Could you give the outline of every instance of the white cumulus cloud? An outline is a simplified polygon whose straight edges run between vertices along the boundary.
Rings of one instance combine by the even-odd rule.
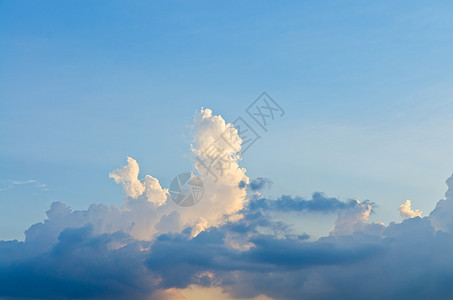
[[[411,202],[410,200],[406,200],[406,201],[404,204],[400,205],[398,209],[400,214],[402,218],[409,219],[407,218],[421,217],[422,211],[418,209],[414,210],[412,210],[411,206]]]

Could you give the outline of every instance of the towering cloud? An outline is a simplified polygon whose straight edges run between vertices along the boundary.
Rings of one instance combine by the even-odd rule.
[[[125,166],[110,173],[110,177],[123,186],[126,199],[121,207],[93,204],[87,210],[73,211],[61,202],[53,202],[44,221],[33,225],[26,231],[25,241],[0,241],[0,298],[40,299],[202,299],[200,293],[205,293],[206,297],[277,299],[453,299],[453,256],[450,251],[453,247],[453,175],[447,182],[449,187],[444,200],[440,200],[429,216],[421,218],[421,211],[412,209],[409,200],[398,208],[405,220],[385,226],[381,223],[370,223],[369,218],[375,206],[372,202],[353,199],[344,202],[316,192],[311,199],[287,196],[269,199],[256,192],[272,182],[266,179],[249,180],[244,169],[239,166],[241,140],[233,126],[206,108],[195,115],[194,138],[192,146],[193,159],[205,188],[204,197],[195,207],[181,208],[168,199],[168,191],[160,185],[158,180],[150,175],[140,176],[138,162],[129,157]],[[280,219],[273,219],[272,212],[283,214],[320,212],[336,214],[335,226],[328,236],[313,241],[300,227],[295,229]]]
[[[208,226],[218,225],[222,222],[225,215],[231,216],[237,213],[243,208],[247,194],[246,190],[240,187],[241,182],[249,183],[249,178],[245,175],[246,169],[238,167],[240,158],[239,153],[242,141],[238,134],[236,129],[230,124],[226,123],[222,117],[213,115],[211,109],[202,109],[195,117],[195,122],[194,138],[192,146],[192,150],[195,156],[195,166],[199,173],[204,185],[204,195],[203,200],[198,205],[196,214],[201,214],[208,224]]]
[[[452,219],[453,213],[453,176],[447,180],[447,184],[449,188],[445,195],[446,199],[439,201],[436,206],[434,210],[430,213],[429,218],[431,222],[436,229],[451,233],[453,233],[453,217]]]

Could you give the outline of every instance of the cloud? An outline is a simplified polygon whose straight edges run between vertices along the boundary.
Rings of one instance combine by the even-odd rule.
[[[392,223],[388,226],[366,222],[373,207],[371,203],[363,201],[354,206],[338,210],[338,218],[334,234],[312,242],[287,233],[284,237],[262,234],[255,230],[257,226],[243,226],[249,222],[254,222],[253,211],[244,213],[245,218],[239,222],[229,224],[203,232],[193,239],[184,234],[162,235],[154,242],[148,262],[149,269],[158,270],[162,277],[161,288],[177,287],[182,289],[191,284],[211,286],[220,286],[233,297],[252,297],[262,294],[275,299],[410,299],[444,299],[453,297],[453,289],[449,283],[453,278],[451,248],[453,244],[453,236],[446,232],[436,230],[428,217],[423,218],[417,217],[405,220],[401,223]],[[253,245],[245,250],[239,250],[227,244],[228,235],[232,232],[246,236]],[[198,276],[206,271],[213,275],[203,283]],[[177,255],[179,249],[184,249],[184,253]],[[180,266],[184,266],[183,272],[178,273]],[[448,197],[445,201],[453,200]]]
[[[247,191],[239,187],[241,182],[249,183],[249,179],[245,174],[246,170],[239,166],[241,143],[242,141],[233,125],[227,122],[219,115],[214,115],[210,109],[201,109],[201,111],[195,115],[194,124],[194,138],[191,146],[194,157],[194,164],[204,185],[204,195],[202,200],[198,203],[193,217],[200,216],[206,220],[208,226],[217,226],[223,223],[225,215],[231,216],[237,214],[243,208],[246,201]]]
[[[188,288],[219,289],[232,298],[242,298],[264,296],[274,299],[354,299],[358,298],[377,299],[445,299],[453,296],[451,285],[453,261],[450,250],[453,245],[453,235],[448,232],[436,230],[429,217],[416,217],[386,226],[367,222],[374,205],[366,201],[351,200],[343,205],[336,205],[337,221],[332,234],[315,241],[308,240],[306,235],[293,232],[283,224],[261,213],[270,206],[245,205],[241,212],[242,218],[228,221],[215,227],[207,227],[204,220],[181,231],[157,234],[152,241],[142,241],[120,230],[103,234],[97,218],[78,228],[69,226],[61,230],[46,226],[66,220],[67,224],[78,224],[81,220],[72,220],[83,215],[115,213],[112,207],[94,206],[87,211],[73,212],[62,203],[55,203],[47,214],[48,220],[29,229],[25,242],[9,241],[0,243],[0,253],[0,295],[8,297],[30,297],[46,299],[58,298],[135,299],[166,299],[177,296],[183,299]],[[59,232],[56,240],[51,247],[37,252],[39,243],[48,240],[45,235],[31,235],[37,229],[41,234]],[[445,214],[442,205],[435,209],[439,221]],[[235,243],[249,243],[248,247],[236,247]],[[25,285],[28,289],[19,289],[18,283]],[[165,217],[170,221],[175,220],[171,214]],[[449,196],[442,203],[453,201]]]
[[[289,212],[292,211],[307,211],[327,213],[335,212],[341,209],[352,208],[361,204],[356,200],[352,199],[346,202],[343,202],[336,198],[328,197],[322,193],[317,192],[312,195],[312,199],[308,200],[300,197],[293,197],[285,195],[276,200],[268,199],[259,195],[251,199],[249,204],[253,209],[258,210],[258,209],[265,210]]]
[[[330,235],[338,236],[341,235],[350,235],[355,232],[359,231],[376,234],[384,230],[385,226],[381,223],[367,223],[367,222],[375,204],[368,201],[361,202],[355,199],[351,202],[356,204],[346,209],[339,210],[337,219],[335,223],[335,227],[330,233]]]
[[[264,188],[271,188],[273,183],[271,179],[267,178],[259,177],[250,182],[249,187],[254,191],[258,191]]]
[[[412,210],[411,205],[411,201],[409,200],[405,200],[407,201],[398,208],[400,214],[402,218],[409,218],[420,217],[422,213],[423,212],[418,209],[414,210]]]
[[[166,201],[168,194],[168,189],[162,189],[158,180],[150,175],[146,175],[142,181],[138,180],[139,170],[139,166],[136,160],[128,156],[127,161],[127,165],[110,173],[109,176],[114,179],[116,183],[120,183],[122,184],[127,197],[136,199],[140,196],[142,196],[151,203],[152,203],[158,206],[163,205]]]
[[[33,186],[31,187],[36,188],[43,191],[47,191],[50,189],[48,189],[46,184],[41,184],[38,180],[32,179],[30,180],[0,180],[0,192],[3,191],[11,190],[15,188],[29,186]]]
[[[247,196],[246,191],[238,187],[240,181],[248,182],[248,178],[245,174],[245,169],[239,168],[238,162],[239,158],[234,150],[225,149],[230,160],[224,171],[224,176],[217,181],[208,174],[200,174],[204,184],[204,198],[196,207],[188,208],[177,207],[173,202],[168,200],[168,190],[162,187],[157,179],[147,174],[139,180],[140,172],[138,161],[128,156],[126,165],[119,169],[112,171],[109,175],[117,183],[122,185],[125,192],[125,203],[119,207],[100,204],[93,204],[87,210],[73,211],[63,203],[57,202],[52,204],[51,208],[47,213],[48,218],[44,222],[33,225],[26,232],[26,240],[34,241],[39,249],[46,250],[53,246],[57,241],[59,233],[65,228],[70,227],[75,228],[93,224],[93,230],[96,234],[109,233],[120,231],[127,233],[137,239],[149,241],[157,234],[181,230],[189,226],[195,226],[200,232],[206,228],[219,225],[225,222],[225,216],[237,215],[244,206]],[[231,124],[226,123],[220,116],[213,115],[211,110],[205,109],[195,115],[194,140],[192,150],[195,155],[194,161],[207,158],[202,149],[211,141],[215,141],[227,130],[234,129]],[[240,140],[235,130],[230,133],[239,144],[235,145],[236,149],[240,149]]]
[[[446,181],[449,188],[445,195],[446,199],[441,200],[437,202],[435,209],[430,213],[429,218],[431,222],[436,229],[451,233],[453,233],[453,217],[452,219],[453,211],[453,176]]]
[[[143,247],[148,245],[133,239],[120,231],[113,234],[94,234],[92,227],[88,225],[80,228],[66,228],[59,234],[58,241],[50,250],[39,254],[35,252],[35,248],[33,242],[1,242],[0,247],[0,297],[5,297],[33,299],[76,299],[148,299],[156,285],[157,281],[144,265],[146,253],[142,251]],[[21,254],[10,256],[11,252],[19,252]]]
[[[141,182],[138,178],[139,172],[139,166],[136,160],[130,157],[127,157],[127,165],[120,169],[115,170],[109,174],[109,177],[114,179],[116,183],[120,183],[122,184],[127,197],[136,198],[144,193],[145,188]]]
[[[233,127],[206,108],[195,115],[192,151],[194,163],[205,186],[205,197],[194,207],[182,208],[167,199],[168,193],[151,174],[141,177],[138,162],[129,157],[125,166],[110,173],[115,182],[122,185],[125,192],[125,201],[120,207],[94,203],[87,210],[73,210],[62,202],[54,202],[46,213],[48,218],[27,228],[25,241],[0,241],[0,298],[50,299],[199,299],[200,292],[225,298],[290,299],[453,299],[453,257],[450,252],[453,247],[453,176],[446,181],[449,187],[445,197],[428,216],[421,218],[418,210],[413,211],[408,201],[399,210],[407,218],[400,223],[391,222],[388,226],[368,220],[376,205],[372,202],[353,199],[343,201],[315,192],[310,199],[284,195],[276,199],[270,199],[256,192],[270,183],[267,179],[248,180],[245,169],[240,167],[240,139]],[[303,213],[329,213],[337,219],[329,235],[315,240],[310,239],[303,228],[294,228],[284,219],[274,220],[272,212],[283,214]],[[214,143],[217,152],[216,173],[212,174],[199,163],[212,159],[212,152],[208,151]],[[226,131],[229,138],[229,144],[221,137]]]

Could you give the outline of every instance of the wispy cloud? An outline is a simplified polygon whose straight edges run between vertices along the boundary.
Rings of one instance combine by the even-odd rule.
[[[49,190],[46,184],[40,183],[38,180],[32,179],[28,180],[0,180],[0,192],[19,188],[27,186],[31,186],[39,190],[45,191]]]
[[[38,181],[36,180],[30,180],[22,181],[10,180],[10,182],[14,185],[22,185],[26,184],[35,183]]]

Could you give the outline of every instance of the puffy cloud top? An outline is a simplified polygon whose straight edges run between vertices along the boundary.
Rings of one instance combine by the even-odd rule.
[[[158,180],[150,175],[146,175],[142,181],[138,180],[139,172],[139,166],[136,160],[130,157],[127,157],[127,165],[110,173],[109,176],[114,179],[116,183],[120,183],[122,184],[127,197],[135,199],[143,195],[148,201],[158,206],[163,205],[166,201],[168,193],[168,189],[162,189]]]
[[[418,209],[414,210],[412,210],[411,206],[411,202],[410,200],[406,200],[406,202],[399,207],[399,210],[401,217],[405,218],[409,218],[420,217],[422,213],[423,212]]]

